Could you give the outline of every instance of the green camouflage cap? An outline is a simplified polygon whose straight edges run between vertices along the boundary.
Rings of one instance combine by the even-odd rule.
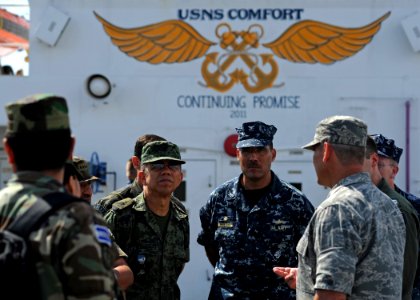
[[[65,162],[65,173],[67,173],[72,176],[75,176],[79,182],[83,180],[83,176],[79,171],[74,164],[72,160],[69,160]]]
[[[324,141],[327,141],[332,144],[338,144],[354,146],[366,147],[367,135],[367,125],[362,121],[354,117],[348,116],[332,116],[321,121],[317,126],[315,134],[313,141],[312,141],[301,148],[312,150],[314,146]]]
[[[7,104],[5,107],[8,119],[8,126],[5,134],[9,136],[23,133],[39,132],[63,129],[70,130],[68,111],[66,100],[64,98],[50,94],[39,94],[35,95],[31,95],[12,103]]]
[[[178,146],[170,142],[166,141],[153,141],[155,142],[150,142],[145,145],[142,150],[141,161],[142,164],[150,163],[155,162],[161,160],[167,160],[179,162],[179,164],[183,164],[186,162],[181,159],[180,152]]]
[[[99,178],[95,176],[92,176],[89,171],[89,165],[87,161],[79,157],[75,156],[73,156],[73,164],[77,170],[80,175],[81,175],[81,179],[78,180],[81,182],[89,182],[99,180]]]

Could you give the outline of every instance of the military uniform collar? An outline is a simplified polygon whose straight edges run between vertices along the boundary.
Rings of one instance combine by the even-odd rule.
[[[387,190],[391,189],[390,188],[390,187],[387,183],[384,178],[381,178],[381,179],[378,184],[377,187],[382,191],[386,189]]]
[[[183,219],[187,217],[187,213],[186,212],[179,200],[173,196],[171,196],[170,205],[170,209],[172,209],[172,211],[176,219],[180,220]],[[134,197],[134,202],[133,209],[140,212],[144,212],[149,211],[149,210],[147,206],[146,201],[144,197],[144,193],[142,191],[142,193],[135,198]]]
[[[7,185],[20,184],[25,184],[34,185],[41,190],[45,189],[49,193],[55,191],[66,192],[62,184],[52,177],[46,175],[41,172],[31,171],[20,171],[12,175],[7,184]]]
[[[370,176],[367,172],[359,172],[354,174],[353,174],[342,179],[333,187],[333,189],[339,186],[345,186],[350,185],[361,182],[367,182],[371,181]]]

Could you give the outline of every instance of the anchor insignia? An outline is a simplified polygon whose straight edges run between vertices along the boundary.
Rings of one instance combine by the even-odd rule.
[[[300,21],[291,26],[281,35],[273,41],[262,45],[273,53],[256,54],[256,50],[260,47],[260,40],[264,34],[263,26],[254,23],[245,31],[233,31],[228,23],[222,23],[217,26],[215,31],[222,53],[216,52],[207,53],[210,47],[217,44],[208,40],[199,33],[189,24],[181,20],[171,20],[136,28],[121,28],[110,23],[94,12],[97,19],[101,22],[106,33],[111,39],[112,43],[129,56],[141,61],[153,64],[168,63],[183,63],[206,56],[200,68],[204,81],[198,83],[203,86],[221,92],[229,91],[235,84],[241,84],[245,90],[251,93],[257,93],[269,88],[279,88],[285,83],[275,83],[279,72],[279,68],[273,55],[291,62],[315,64],[315,63],[330,64],[343,60],[356,54],[368,44],[379,30],[383,21],[390,16],[390,11],[370,24],[356,28],[345,28],[311,20]]]
[[[254,93],[261,91],[272,86],[278,74],[278,67],[271,54],[260,54],[263,65],[269,64],[271,67],[271,71],[266,73],[258,67],[259,57],[249,52],[250,49],[259,47],[259,40],[263,33],[263,28],[259,25],[254,24],[249,27],[247,31],[236,32],[231,30],[230,26],[224,22],[216,28],[216,34],[220,41],[220,47],[227,50],[227,53],[222,55],[218,60],[218,53],[214,52],[206,55],[206,58],[202,65],[202,75],[206,83],[201,85],[223,92],[228,90],[236,83],[242,83],[243,87],[249,92]],[[242,69],[236,69],[227,76],[226,71],[238,57],[249,67],[249,75]],[[215,65],[217,69],[213,72],[209,71],[210,65]],[[218,31],[224,27],[228,30],[222,34]],[[252,80],[252,84],[249,83],[248,78]],[[253,32],[254,28],[259,30]]]

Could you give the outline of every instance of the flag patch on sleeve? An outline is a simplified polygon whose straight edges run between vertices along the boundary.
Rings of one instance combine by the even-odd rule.
[[[111,246],[112,242],[110,231],[106,226],[96,225],[95,223],[94,228],[95,236],[99,243],[104,244],[108,246]]]

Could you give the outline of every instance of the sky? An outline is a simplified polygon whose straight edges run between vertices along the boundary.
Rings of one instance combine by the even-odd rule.
[[[29,21],[30,19],[30,11],[29,7],[28,0],[0,0],[0,8],[6,9],[6,10],[19,16],[22,16]],[[7,56],[2,58],[1,61],[2,65],[11,65],[15,72],[18,70],[22,69],[24,75],[29,75],[29,64],[24,61],[25,57],[27,56],[25,51],[16,51],[16,52]]]

